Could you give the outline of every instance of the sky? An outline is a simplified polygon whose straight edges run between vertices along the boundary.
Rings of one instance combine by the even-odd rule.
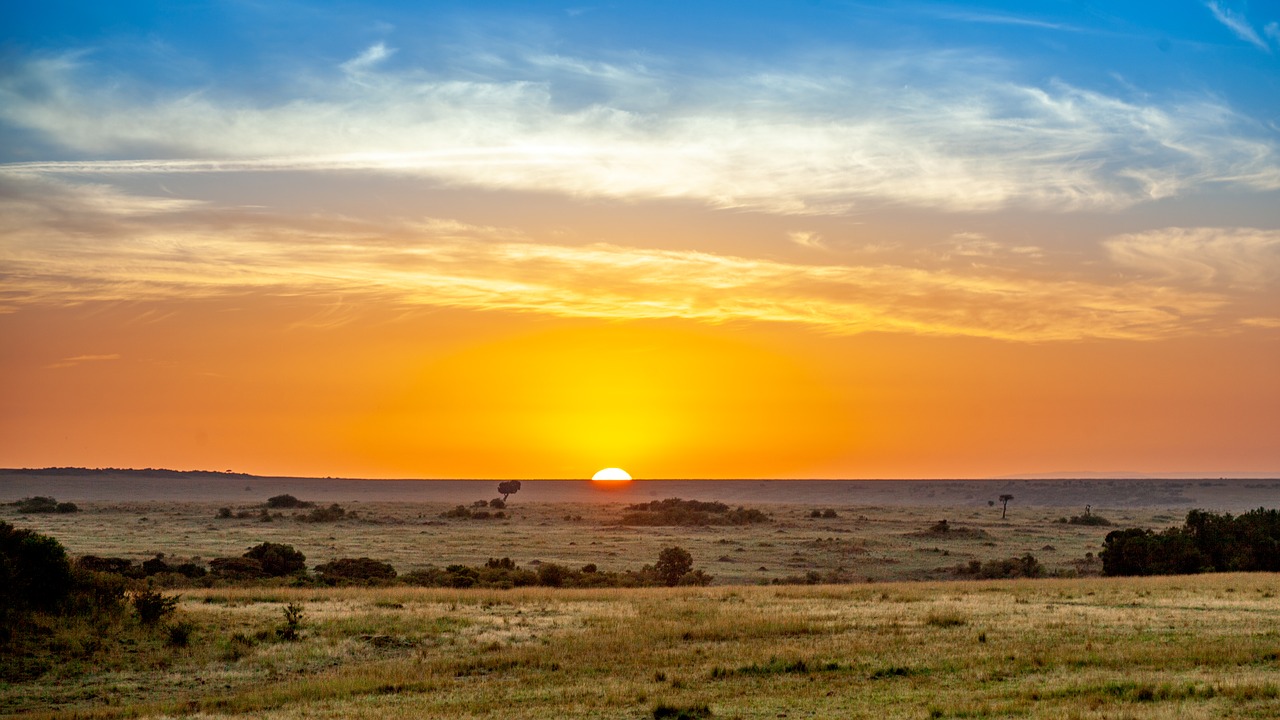
[[[621,467],[637,478],[980,478],[1032,473],[1280,473],[1280,4],[1256,2],[525,2],[48,2],[0,9],[0,467],[154,467],[360,478],[587,478],[602,467]]]

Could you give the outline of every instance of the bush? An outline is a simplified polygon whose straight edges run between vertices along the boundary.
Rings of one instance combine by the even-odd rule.
[[[290,641],[295,641],[299,639],[302,620],[304,615],[303,608],[297,604],[289,603],[282,611],[284,619],[284,625],[276,629],[276,634],[281,640]]]
[[[281,494],[267,499],[266,507],[274,509],[299,509],[315,507],[315,503],[302,501],[290,494]]]
[[[1109,532],[1099,556],[1102,561],[1104,576],[1186,574],[1205,572],[1256,571],[1273,572],[1280,571],[1280,511],[1259,508],[1237,517],[1198,510],[1189,511],[1183,527],[1172,527],[1158,533],[1147,529],[1133,528]]]
[[[624,525],[643,526],[696,526],[719,525],[742,525],[767,522],[771,519],[759,510],[740,507],[733,509],[723,503],[670,498],[663,500],[629,505],[619,522]]]
[[[12,503],[17,507],[19,512],[25,514],[52,513],[56,512],[58,503],[54,498],[46,496],[36,496],[22,499]]]
[[[221,519],[229,519],[233,517],[232,511],[230,507],[222,507],[217,511],[216,518]]]
[[[142,571],[147,576],[174,571],[163,559],[163,554],[159,553],[153,558],[142,563]]]
[[[398,574],[392,565],[365,557],[361,558],[340,558],[324,564],[316,566],[315,570],[320,580],[329,584],[373,584],[391,582]]]
[[[189,646],[194,627],[191,623],[181,622],[173,625],[168,628],[168,638],[167,645],[171,647],[184,648]]]
[[[167,597],[156,591],[148,589],[133,593],[132,602],[141,622],[146,625],[154,625],[165,616],[172,613],[175,609],[179,599],[178,597]]]
[[[229,557],[227,558],[215,558],[209,562],[210,572],[216,576],[233,580],[248,580],[264,578],[270,576],[263,570],[262,563],[257,560],[246,557]]]
[[[666,585],[673,586],[680,582],[681,578],[692,569],[692,557],[689,552],[678,546],[662,549],[658,561],[654,567],[655,572]]]
[[[1087,514],[1082,516],[1073,516],[1066,522],[1070,524],[1086,526],[1109,526],[1114,523],[1100,515],[1091,514]]]
[[[505,509],[506,505],[505,501],[500,498],[494,498],[488,502],[489,507],[494,509],[499,510]]]
[[[264,574],[275,577],[295,574],[305,572],[305,556],[290,545],[266,542],[249,549],[242,557],[258,561]]]
[[[978,560],[972,560],[966,565],[960,565],[953,569],[955,573],[961,575],[973,575],[980,579],[1036,578],[1041,577],[1045,574],[1044,568],[1032,554],[1028,553],[1023,556],[1005,559],[991,560],[984,563]]]
[[[315,508],[309,513],[300,517],[301,521],[314,523],[335,522],[340,520],[349,515],[354,517],[354,513],[349,514],[339,505],[335,503],[325,508]]]
[[[0,612],[0,618],[11,612],[25,613],[37,610],[47,612],[58,609],[70,594],[73,586],[72,569],[65,550],[57,540],[28,529],[18,529],[6,522],[0,522]]]

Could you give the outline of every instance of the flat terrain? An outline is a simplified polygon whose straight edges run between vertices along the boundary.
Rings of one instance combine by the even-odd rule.
[[[369,557],[391,563],[402,573],[432,565],[483,564],[489,557],[508,557],[525,568],[549,561],[577,568],[592,562],[602,570],[624,571],[655,562],[662,548],[677,545],[691,551],[696,565],[715,577],[715,584],[754,584],[815,573],[860,581],[947,578],[957,564],[1033,554],[1050,572],[1096,572],[1098,567],[1084,562],[1087,553],[1096,553],[1110,527],[1069,525],[1054,521],[1083,510],[1010,506],[1007,518],[1001,521],[1000,506],[959,509],[888,506],[824,506],[836,510],[837,518],[809,518],[814,506],[772,504],[757,506],[772,515],[772,522],[742,526],[674,527],[627,527],[616,524],[625,506],[619,503],[522,503],[514,495],[503,520],[443,519],[440,514],[456,505],[444,503],[349,503],[342,506],[359,517],[330,523],[305,523],[292,518],[304,511],[285,511],[285,519],[262,523],[257,517],[217,519],[218,504],[169,502],[83,503],[79,513],[18,515],[10,508],[0,509],[0,518],[54,536],[74,555],[123,556],[140,562],[162,552],[169,558],[207,560],[236,555],[261,542],[289,543],[305,554],[310,567],[341,557]],[[1123,526],[1163,527],[1180,523],[1184,514],[1169,509],[1093,509]],[[953,530],[943,535],[929,530],[943,518]],[[261,503],[231,506],[257,514]]]
[[[391,563],[402,573],[433,565],[482,564],[490,557],[509,557],[522,567],[550,561],[575,567],[594,562],[602,570],[623,571],[654,562],[661,548],[679,544],[718,584],[756,584],[816,574],[841,581],[947,579],[956,565],[1033,554],[1051,574],[1097,572],[1097,566],[1084,561],[1113,527],[1067,525],[1054,521],[1085,513],[1085,504],[1120,527],[1165,527],[1179,524],[1190,507],[1240,512],[1280,498],[1280,480],[1141,481],[1137,480],[1013,481],[640,481],[605,491],[584,481],[531,481],[511,497],[505,520],[442,519],[445,510],[497,496],[495,481],[368,481],[115,474],[25,475],[11,472],[0,476],[0,502],[40,494],[79,504],[82,513],[18,516],[12,507],[0,507],[0,519],[53,535],[74,555],[122,556],[140,561],[161,553],[178,559],[236,556],[262,541],[289,543],[305,554],[309,567],[341,557],[370,557]],[[617,523],[627,504],[676,496],[758,508],[772,515],[772,523],[729,527],[624,527]],[[220,507],[256,515],[268,497],[282,492],[323,504],[337,502],[359,517],[332,523],[302,523],[288,510],[283,520],[215,519]],[[928,529],[944,518],[957,532],[937,535]],[[1014,496],[1004,520],[997,499],[1004,492]],[[809,518],[813,509],[835,509],[836,518]]]
[[[97,717],[430,718],[646,718],[659,706],[708,709],[715,718],[1275,718],[1280,709],[1280,577],[1257,574],[1192,577],[618,590],[236,589],[184,591],[177,618],[193,626],[191,646],[177,650],[144,638],[135,643],[132,661],[116,668],[62,666],[38,682],[3,687],[0,710],[43,717],[78,711]],[[286,602],[304,608],[302,639],[291,643],[275,637]]]
[[[1248,508],[1275,480],[1220,486],[1186,482],[1156,486],[1043,484],[1011,488],[1007,519],[987,497],[1003,486],[967,483],[908,486],[917,503],[856,502],[884,497],[837,483],[798,489],[803,501],[778,502],[776,483],[637,484],[609,493],[582,484],[524,485],[500,520],[444,519],[447,509],[492,497],[495,483],[459,483],[421,488],[395,484],[357,495],[349,481],[195,483],[185,500],[117,481],[87,478],[37,488],[7,479],[1,501],[42,493],[81,505],[78,513],[19,515],[12,506],[0,507],[0,519],[54,536],[73,554],[180,559],[234,556],[263,541],[288,543],[305,553],[309,567],[341,557],[370,557],[392,563],[400,572],[507,556],[526,569],[548,562],[620,571],[655,562],[661,548],[679,544],[714,580],[712,587],[622,590],[221,587],[182,589],[177,613],[158,628],[84,629],[86,646],[100,633],[123,633],[125,653],[60,663],[38,680],[0,686],[0,713],[47,716],[342,718],[648,718],[659,705],[708,710],[713,718],[1021,718],[1271,718],[1280,716],[1280,576],[1266,574],[1126,579],[1098,578],[1096,554],[1106,533],[1116,527],[1180,525],[1188,506]],[[627,504],[675,495],[744,504],[770,514],[768,523],[727,527],[627,527],[617,523]],[[982,581],[959,580],[955,566],[1033,553],[1055,579]],[[281,491],[326,504],[335,500],[357,516],[330,523],[302,523],[291,509],[269,523],[256,518],[266,498]],[[301,640],[285,641],[278,634],[288,603],[304,609]],[[1091,510],[1117,523],[1110,527],[1059,523],[1098,497]],[[167,632],[178,624],[190,629],[190,644],[174,647]],[[1218,490],[1221,504],[1196,502],[1195,493]],[[251,517],[216,519],[222,506]],[[837,517],[811,518],[813,510],[834,510]],[[930,530],[945,518],[948,532]]]

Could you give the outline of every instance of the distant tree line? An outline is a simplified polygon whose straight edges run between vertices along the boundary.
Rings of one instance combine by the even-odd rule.
[[[1159,532],[1148,529],[1135,528],[1113,531],[1106,536],[1100,556],[1104,575],[1113,576],[1185,574],[1209,572],[1280,572],[1280,510],[1259,508],[1241,515],[1219,514],[1197,509],[1189,512],[1182,527],[1171,527]]]

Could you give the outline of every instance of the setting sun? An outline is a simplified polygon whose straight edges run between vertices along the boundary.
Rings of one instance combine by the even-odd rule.
[[[624,470],[617,468],[606,468],[597,472],[592,478],[593,481],[628,481],[632,479],[630,475]]]

